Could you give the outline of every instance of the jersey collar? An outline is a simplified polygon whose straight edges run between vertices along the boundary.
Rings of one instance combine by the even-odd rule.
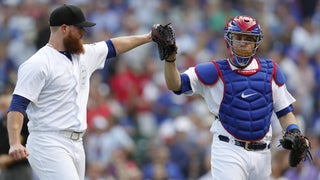
[[[60,53],[64,55],[71,61],[72,61],[72,57],[70,52],[68,51],[59,51]]]

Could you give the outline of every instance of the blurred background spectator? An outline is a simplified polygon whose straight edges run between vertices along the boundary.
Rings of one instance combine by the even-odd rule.
[[[12,93],[16,80],[18,66],[37,50],[46,44],[49,36],[48,23],[48,16],[53,8],[63,3],[68,3],[81,6],[88,18],[98,24],[87,32],[84,42],[93,42],[99,39],[136,34],[149,31],[154,23],[166,24],[171,22],[174,27],[179,48],[177,65],[182,70],[199,63],[226,57],[227,53],[223,39],[223,28],[226,21],[235,15],[246,14],[258,19],[264,32],[264,42],[258,53],[262,57],[270,57],[280,65],[287,79],[287,87],[298,101],[293,105],[303,131],[312,141],[314,164],[304,163],[296,169],[289,168],[287,164],[287,151],[277,147],[279,138],[282,134],[277,117],[272,118],[274,135],[273,150],[273,168],[272,179],[319,179],[320,165],[319,145],[320,135],[320,5],[319,0],[204,0],[185,1],[181,0],[31,0],[0,0],[0,93]],[[213,119],[202,99],[196,96],[191,97],[177,96],[166,88],[163,75],[163,65],[158,56],[156,44],[148,44],[106,62],[104,69],[96,72],[91,79],[91,89],[88,104],[88,131],[85,138],[85,144],[87,156],[87,167],[86,176],[87,180],[102,179],[145,179],[149,178],[198,179],[210,178],[208,163],[211,142],[210,127]]]

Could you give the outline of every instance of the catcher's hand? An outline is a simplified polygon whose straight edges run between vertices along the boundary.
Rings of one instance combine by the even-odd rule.
[[[175,60],[176,59],[170,60],[168,60],[168,57],[172,55],[174,52],[175,54],[177,53],[177,49],[175,41],[175,35],[172,25],[171,27],[171,23],[168,24],[164,26],[159,24],[157,24],[153,25],[151,33],[151,37],[153,41],[157,43],[158,47],[159,55],[161,60],[165,60],[168,62],[174,62]]]
[[[300,162],[305,160],[308,157],[311,161],[312,159],[312,157],[310,152],[311,146],[311,145],[308,139],[297,129],[293,129],[285,133],[282,139],[280,139],[280,144],[281,144],[283,148],[290,150],[289,159],[289,165],[292,167],[296,167]]]

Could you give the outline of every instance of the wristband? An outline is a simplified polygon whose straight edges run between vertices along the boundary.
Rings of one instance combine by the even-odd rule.
[[[300,131],[299,126],[296,124],[291,124],[287,126],[286,131],[287,132],[288,132],[293,129],[296,129]]]

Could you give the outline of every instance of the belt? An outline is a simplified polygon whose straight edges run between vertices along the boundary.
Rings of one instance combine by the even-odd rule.
[[[76,140],[75,141],[80,139],[84,136],[85,132],[68,131],[67,131],[65,129],[64,131],[60,131],[63,136],[72,140]]]
[[[252,151],[263,150],[267,148],[268,149],[272,148],[271,147],[271,143],[267,144],[268,143],[256,142],[252,142],[244,141],[234,140],[234,145],[236,145],[242,147],[246,150],[248,151]],[[221,135],[218,136],[218,137],[220,141],[231,143],[232,143],[229,137]]]

